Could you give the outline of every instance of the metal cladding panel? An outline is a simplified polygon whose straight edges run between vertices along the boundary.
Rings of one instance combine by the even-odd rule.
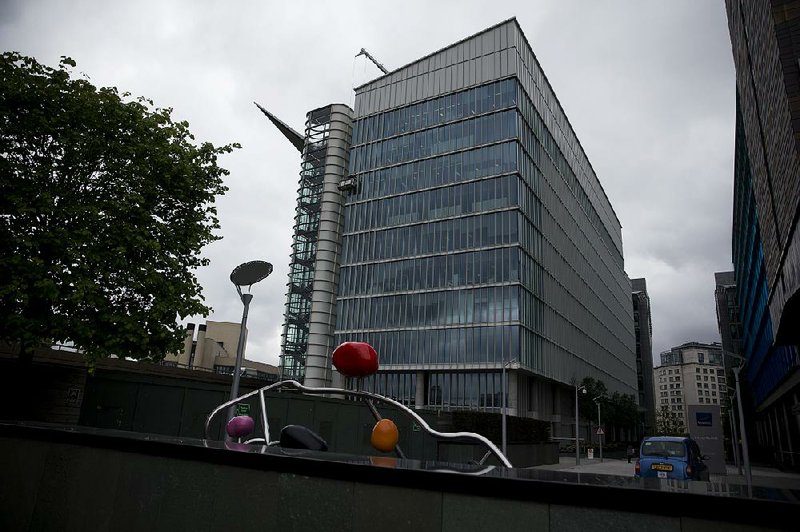
[[[356,89],[355,119],[412,103],[420,100],[434,97],[471,86],[488,82],[510,73],[501,67],[504,62],[498,55],[510,46],[506,43],[512,41],[511,34],[518,30],[515,22],[509,21],[486,31],[483,35],[479,34],[413,63]]]

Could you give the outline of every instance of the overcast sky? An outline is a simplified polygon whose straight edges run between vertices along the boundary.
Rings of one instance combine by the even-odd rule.
[[[308,110],[335,102],[353,105],[353,87],[380,74],[357,53],[363,46],[391,70],[510,17],[516,16],[571,122],[623,226],[625,268],[630,278],[646,277],[653,310],[654,359],[663,350],[687,341],[719,341],[714,302],[714,271],[731,270],[732,165],[735,116],[735,81],[723,0],[594,1],[586,0],[352,2],[156,0],[129,2],[75,0],[0,0],[0,49],[15,50],[55,67],[61,54],[72,57],[96,86],[108,85],[153,99],[158,106],[174,108],[174,118],[188,121],[197,138],[219,145],[236,141],[243,147],[220,161],[230,172],[227,194],[218,200],[222,239],[203,250],[212,263],[197,273],[213,313],[208,319],[239,322],[242,306],[227,277],[237,264],[258,258],[275,264],[272,276],[255,286],[249,321],[248,358],[276,364],[278,359],[299,167],[299,154],[253,105],[254,99],[301,131]]]

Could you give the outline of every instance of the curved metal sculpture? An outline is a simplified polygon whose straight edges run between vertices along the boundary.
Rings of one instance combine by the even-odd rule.
[[[264,433],[263,438],[252,438],[244,443],[263,443],[267,445],[275,445],[279,442],[270,440],[266,406],[265,392],[275,390],[293,390],[312,395],[335,394],[362,397],[367,399],[367,404],[375,417],[380,421],[381,418],[371,401],[372,400],[391,405],[399,409],[411,417],[428,434],[438,438],[451,440],[462,439],[472,440],[484,445],[489,450],[479,462],[481,465],[489,455],[493,454],[505,467],[512,468],[512,465],[505,456],[490,440],[479,434],[468,432],[445,433],[434,430],[414,411],[401,403],[375,393],[358,390],[350,390],[328,387],[307,387],[294,380],[284,380],[258,389],[220,405],[209,414],[206,420],[204,429],[205,439],[211,439],[209,432],[211,422],[215,416],[229,407],[255,395],[259,396]],[[397,446],[396,451],[400,457],[405,458]]]

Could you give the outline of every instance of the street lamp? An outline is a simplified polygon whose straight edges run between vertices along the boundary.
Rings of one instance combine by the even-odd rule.
[[[575,433],[576,455],[576,465],[580,466],[580,457],[579,434],[579,392],[585,394],[588,392],[585,386],[575,383]]]
[[[739,454],[739,442],[734,413],[734,408],[733,397],[730,397],[729,419],[732,435],[732,448],[736,465],[738,470],[738,474],[742,476],[742,463]],[[726,385],[729,391],[734,389]]]
[[[740,361],[740,365],[736,367],[731,368],[734,374],[736,387],[736,391],[739,420],[739,433],[741,437],[742,445],[742,459],[745,471],[745,477],[748,490],[748,495],[752,496],[752,476],[749,458],[749,452],[748,443],[743,414],[743,410],[741,394],[740,379],[740,371],[747,363],[747,359],[738,354],[723,350],[723,357],[728,356],[736,359]]]
[[[238,397],[241,368],[246,338],[246,326],[250,302],[254,296],[249,291],[251,286],[269,276],[273,272],[273,267],[270,263],[263,261],[251,261],[237,266],[230,275],[230,280],[236,287],[237,292],[244,306],[233,374],[233,379],[230,396],[231,401]],[[235,408],[232,404],[228,411],[228,419],[234,418]],[[243,294],[240,287],[247,286],[248,292]],[[226,439],[230,438],[226,434]]]
[[[597,419],[598,429],[600,458],[600,462],[603,462],[603,438],[604,434],[601,431],[601,410],[600,401],[602,398],[602,396],[598,396],[593,399],[597,406]]]
[[[501,387],[503,400],[501,416],[501,435],[502,439],[501,446],[503,455],[506,455],[507,432],[506,429],[506,416],[507,404],[506,367],[511,365],[512,363],[516,362],[516,358],[502,362],[502,368]]]
[[[739,413],[739,426],[742,443],[742,452],[745,471],[745,476],[748,489],[748,494],[752,496],[752,478],[749,457],[748,443],[743,414],[740,384],[740,371],[747,361],[745,360],[742,364],[736,367],[732,368],[734,373],[736,385],[737,402]]]

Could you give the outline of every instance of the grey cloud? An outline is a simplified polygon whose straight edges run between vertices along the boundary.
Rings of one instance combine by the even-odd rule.
[[[0,1],[0,45],[55,65],[60,55],[71,55],[96,84],[109,85],[153,98],[159,106],[172,106],[176,117],[188,120],[198,139],[221,144],[237,140],[244,147],[221,161],[231,172],[228,194],[217,201],[224,239],[203,250],[212,263],[197,273],[209,304],[215,308],[211,320],[239,321],[242,307],[227,277],[234,266],[247,260],[262,259],[274,263],[274,274],[253,288],[248,355],[256,359],[277,363],[299,164],[298,154],[251,104],[255,99],[301,130],[307,110],[335,101],[352,104],[352,85],[378,73],[373,66],[353,56],[364,46],[389,68],[395,68],[516,14],[622,222],[627,273],[632,277],[646,276],[652,299],[655,352],[691,340],[717,339],[713,297],[713,271],[730,269],[730,234],[734,108],[734,77],[723,2],[583,1],[492,2],[490,11],[484,1],[334,2],[212,2],[192,1],[117,3],[94,1]]]

